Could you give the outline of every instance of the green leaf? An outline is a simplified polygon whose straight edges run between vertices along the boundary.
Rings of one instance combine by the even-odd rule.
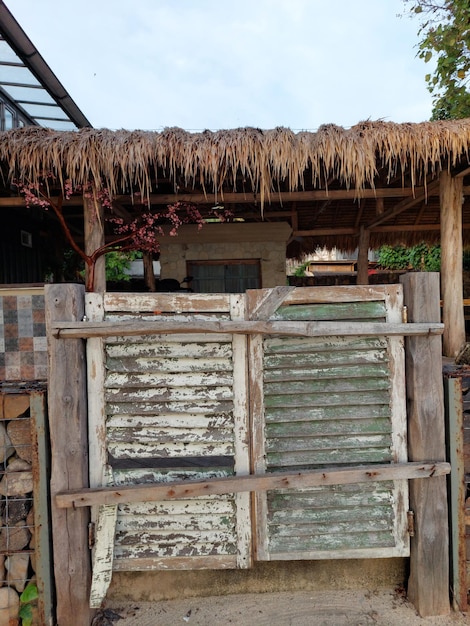
[[[22,622],[22,626],[30,626],[32,625],[33,615],[32,607],[30,604],[26,604],[20,607],[19,616],[21,618]]]
[[[431,51],[427,51],[424,57],[424,60],[426,63],[430,61],[432,57],[432,53]]]
[[[26,587],[20,596],[20,603],[25,604],[30,603],[38,598],[38,590],[36,584],[30,582]]]

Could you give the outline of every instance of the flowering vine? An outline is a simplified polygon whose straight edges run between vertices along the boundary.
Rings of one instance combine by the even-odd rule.
[[[166,206],[164,210],[153,212],[144,202],[140,206],[142,210],[128,221],[115,214],[111,196],[106,188],[96,189],[80,186],[73,187],[70,180],[65,180],[62,186],[62,193],[56,197],[51,197],[47,181],[53,177],[49,174],[45,178],[45,184],[17,181],[15,183],[27,206],[34,206],[47,210],[52,210],[57,218],[68,243],[84,262],[87,268],[86,277],[86,291],[94,291],[96,261],[107,252],[116,251],[137,251],[155,253],[160,251],[159,238],[164,235],[164,225],[170,225],[169,236],[176,236],[181,225],[185,223],[196,223],[200,229],[205,221],[199,210],[192,204],[177,202]],[[76,241],[65,219],[63,212],[63,201],[80,192],[86,198],[101,203],[106,219],[114,231],[112,240],[90,253],[86,252]],[[225,221],[228,217],[227,211],[215,211],[214,215],[221,221]]]

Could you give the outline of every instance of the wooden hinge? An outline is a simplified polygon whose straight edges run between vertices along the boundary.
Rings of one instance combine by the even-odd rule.
[[[88,527],[88,546],[90,550],[94,547],[95,543],[95,523],[93,522],[89,522]]]
[[[408,509],[407,513],[408,529],[408,533],[410,537],[414,537],[415,535],[415,518],[414,511]]]

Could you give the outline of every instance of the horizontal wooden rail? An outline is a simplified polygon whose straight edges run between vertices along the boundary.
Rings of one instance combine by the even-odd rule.
[[[336,321],[332,322],[310,321],[215,321],[207,321],[175,322],[171,321],[127,322],[106,321],[102,322],[56,322],[50,327],[53,336],[59,339],[101,337],[150,335],[160,334],[213,333],[279,335],[290,336],[373,336],[382,335],[393,336],[443,335],[444,325],[440,323],[417,323],[401,324],[397,323]]]
[[[293,488],[298,489],[315,486],[383,481],[398,479],[419,479],[450,474],[450,464],[445,462],[404,463],[307,470],[299,472],[282,472],[259,475],[237,476],[199,481],[177,481],[169,483],[140,484],[73,490],[56,494],[55,501],[58,508],[66,508],[125,503],[180,499],[190,497],[251,491],[249,492]]]

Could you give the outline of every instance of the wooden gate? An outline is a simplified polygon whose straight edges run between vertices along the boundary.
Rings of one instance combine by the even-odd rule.
[[[89,414],[91,486],[140,484],[249,475],[250,451],[255,474],[369,464],[402,463],[406,461],[406,418],[403,338],[399,337],[340,335],[318,336],[247,335],[228,333],[173,332],[154,335],[113,336],[88,339]],[[249,567],[252,558],[251,513],[248,492],[104,507],[93,513],[98,528],[92,594],[98,604],[112,570],[224,568]],[[256,492],[256,559],[356,558],[408,555],[407,510],[407,480],[382,481]],[[244,295],[153,295],[88,294],[86,305],[87,320],[114,324],[155,322],[187,325],[243,320],[263,321],[335,323],[337,333],[358,323],[402,323],[401,287],[400,286],[257,290]]]
[[[86,294],[84,321],[49,321],[49,333],[62,353],[64,340],[82,337],[87,339],[90,487],[53,493],[56,510],[90,506],[95,529],[91,606],[100,606],[114,570],[225,568],[247,568],[253,560],[384,557],[409,554],[408,479],[442,476],[450,471],[448,464],[420,458],[407,463],[406,408],[403,337],[442,334],[442,323],[403,323],[402,285],[368,287],[304,288],[281,287],[229,295],[167,294]]]

